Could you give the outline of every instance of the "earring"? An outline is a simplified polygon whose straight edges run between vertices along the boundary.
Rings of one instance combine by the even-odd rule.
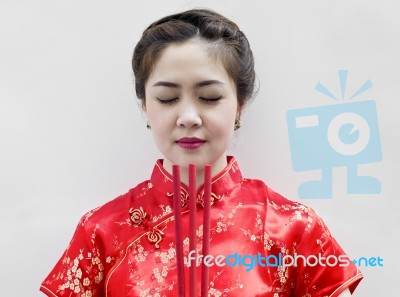
[[[149,123],[148,121],[146,127],[146,128],[150,130],[151,128],[150,124]]]
[[[234,125],[234,131],[238,130],[241,126],[241,124],[240,119],[236,119]]]

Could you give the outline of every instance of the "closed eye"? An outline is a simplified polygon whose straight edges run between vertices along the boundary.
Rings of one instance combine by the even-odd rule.
[[[179,99],[178,97],[174,98],[164,99],[156,97],[157,101],[162,104],[165,104],[170,105],[174,103]]]
[[[206,101],[204,102],[211,104],[216,103],[222,98],[222,94],[221,96],[211,98],[199,97],[202,101]]]

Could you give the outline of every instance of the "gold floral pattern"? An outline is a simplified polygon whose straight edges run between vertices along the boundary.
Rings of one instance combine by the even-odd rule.
[[[189,198],[189,194],[182,188],[180,193],[181,197],[181,205],[182,207],[186,207],[188,203]],[[202,207],[204,207],[204,190],[203,190],[197,195],[196,199],[196,203]],[[222,199],[224,195],[219,195],[215,193],[211,192],[211,196],[210,203],[212,205],[217,201]],[[173,197],[173,193],[168,192],[167,195],[169,197]]]
[[[186,207],[189,199],[189,195],[187,191],[185,191],[182,187],[180,190],[180,195],[181,207]],[[173,197],[174,193],[168,192],[167,191],[166,195],[171,198]]]
[[[224,195],[218,195],[212,192],[211,193],[211,199],[210,204],[212,205],[217,201],[222,199]],[[197,199],[197,203],[204,207],[204,190],[202,190],[198,196]]]
[[[125,194],[83,216],[68,247],[60,260],[42,284],[41,291],[52,297],[118,297],[122,296],[167,297],[177,296],[175,233],[175,223],[171,197],[172,179],[158,161],[154,169],[151,179],[140,184]],[[212,192],[210,256],[240,254],[271,256],[302,254],[306,255],[329,254],[338,255],[344,253],[322,221],[313,210],[299,203],[288,200],[271,190],[262,181],[243,179],[234,159],[230,157],[228,166],[212,182]],[[277,266],[257,267],[247,272],[244,266],[222,267],[215,265],[210,268],[208,296],[229,297],[272,296],[277,297],[302,296],[330,296],[333,291],[350,286],[354,288],[362,277],[354,265],[347,267],[295,267]],[[182,187],[181,194],[184,262],[186,270],[189,263],[189,245],[187,191]],[[197,207],[196,254],[201,254],[203,242],[203,208]],[[202,205],[205,192],[201,188],[197,194],[197,202]]]
[[[132,220],[134,226],[137,227],[141,224],[142,224],[143,220],[146,218],[147,214],[143,209],[141,206],[140,208],[132,209],[132,207],[129,211],[130,215],[130,219]]]
[[[99,284],[103,282],[104,276],[104,267],[102,262],[99,257],[101,252],[96,248],[90,251],[81,250],[79,254],[74,258],[72,259],[68,256],[63,259],[62,262],[65,268],[62,272],[57,275],[56,279],[60,279],[60,284],[57,289],[60,295],[62,296],[68,292],[72,292],[80,296],[89,297],[96,296],[98,292],[96,288]],[[92,277],[84,277],[84,273],[86,276],[88,271]]]
[[[148,232],[147,237],[150,243],[154,244],[156,248],[159,248],[159,244],[162,240],[165,234],[160,230],[155,227],[150,231]]]

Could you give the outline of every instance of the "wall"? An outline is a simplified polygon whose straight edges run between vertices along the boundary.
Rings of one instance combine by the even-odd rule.
[[[0,5],[0,200],[1,259],[0,278],[2,297],[42,296],[38,291],[39,284],[56,262],[69,241],[81,215],[124,192],[149,176],[155,159],[160,157],[146,128],[146,121],[135,101],[130,63],[133,48],[144,28],[152,21],[166,14],[200,6],[212,8],[235,20],[247,35],[254,51],[260,88],[257,98],[245,113],[242,127],[235,137],[231,150],[237,157],[245,175],[264,180],[275,190],[290,198],[310,205],[323,217],[332,232],[351,257],[380,257],[384,259],[384,267],[361,267],[365,277],[354,296],[394,296],[396,252],[400,246],[399,219],[396,207],[400,142],[397,130],[400,124],[397,99],[400,62],[400,22],[398,16],[400,5],[397,1],[313,1],[309,0],[293,1],[123,1],[13,1],[1,0]],[[303,195],[316,195],[313,199],[300,198],[298,188],[304,182],[320,179],[322,167],[331,173],[332,192],[319,195],[313,190]],[[373,176],[382,185],[374,187],[371,181],[361,183],[357,194],[347,192],[347,185],[358,186],[353,180],[348,181],[348,169],[358,167],[358,174]],[[316,147],[315,158],[321,158],[317,165],[302,161],[301,150],[308,136],[310,147]],[[350,99],[365,82],[366,90]],[[310,117],[295,123],[302,113]],[[331,94],[320,92],[324,85]],[[337,116],[344,113],[351,113],[347,118]],[[365,102],[373,102],[369,110]]]

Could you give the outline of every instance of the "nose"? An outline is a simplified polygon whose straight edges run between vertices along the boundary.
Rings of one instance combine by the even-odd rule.
[[[191,102],[185,102],[181,104],[181,106],[177,120],[177,126],[180,127],[190,128],[194,127],[198,127],[202,125],[202,122],[200,114],[198,109],[195,103]]]

